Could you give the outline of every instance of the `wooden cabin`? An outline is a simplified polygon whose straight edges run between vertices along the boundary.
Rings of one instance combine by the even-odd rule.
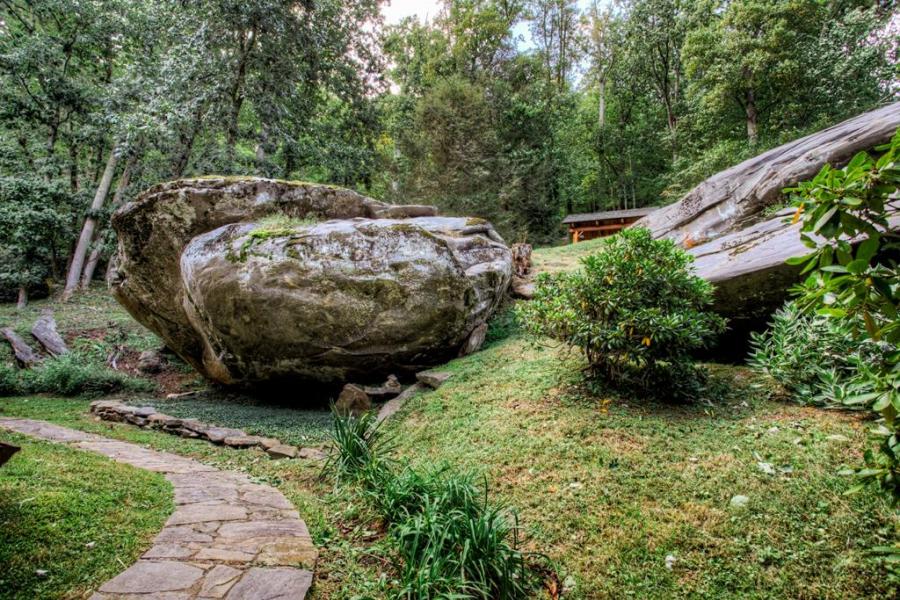
[[[568,232],[572,243],[612,235],[630,226],[643,217],[655,211],[659,207],[647,207],[631,209],[569,215],[562,222],[568,226]]]

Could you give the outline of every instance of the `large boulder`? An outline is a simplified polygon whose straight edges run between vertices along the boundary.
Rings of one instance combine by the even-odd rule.
[[[656,211],[638,221],[635,225],[649,228],[656,237],[668,237],[689,248],[712,241],[722,236],[754,225],[763,220],[766,209],[781,202],[784,188],[812,178],[826,163],[835,166],[843,165],[855,154],[888,142],[900,125],[900,101],[863,114],[823,130],[775,148],[714,175],[700,183],[677,202]]]
[[[789,209],[770,215],[770,208],[784,202],[783,189],[813,177],[826,163],[835,166],[844,165],[855,154],[888,142],[900,125],[900,103],[894,103],[768,151],[717,174],[702,182],[677,202],[653,213],[637,222],[636,226],[648,227],[656,236],[675,240],[695,256],[696,273],[716,284],[716,310],[732,319],[732,326],[740,328],[736,320],[758,321],[765,318],[788,297],[790,287],[798,281],[799,269],[784,263],[790,257],[806,255],[810,250],[803,245],[799,236],[799,224],[792,224]]]
[[[319,185],[251,178],[208,178],[173,182],[153,187],[115,213],[112,221],[120,239],[118,253],[110,284],[116,297],[136,319],[158,334],[173,350],[209,379],[227,385],[251,385],[270,382],[307,381],[329,384],[378,380],[393,372],[413,372],[457,355],[472,333],[490,317],[506,291],[512,272],[511,253],[489,223],[475,219],[439,217],[432,206],[390,206],[349,190]]]

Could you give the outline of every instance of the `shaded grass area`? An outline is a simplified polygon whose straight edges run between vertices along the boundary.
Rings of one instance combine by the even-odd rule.
[[[0,598],[21,599],[86,597],[91,591],[135,561],[149,546],[173,508],[171,486],[162,475],[139,470],[87,452],[0,431],[0,438],[23,448],[0,471]]]
[[[515,334],[480,353],[447,365],[453,376],[440,390],[415,398],[392,427],[401,451],[416,465],[443,461],[482,474],[505,501],[518,508],[532,549],[545,552],[557,562],[571,598],[892,598],[899,590],[865,554],[865,549],[891,539],[894,516],[882,498],[872,492],[843,496],[851,482],[836,474],[842,464],[856,464],[867,442],[866,423],[851,415],[810,409],[769,399],[768,383],[742,368],[715,367],[716,378],[731,391],[724,400],[674,407],[639,399],[620,399],[591,394],[579,377],[580,357],[532,344]],[[746,509],[733,509],[728,502],[736,494],[750,497]],[[766,475],[758,463],[771,463],[778,474]],[[669,555],[675,558],[670,570],[665,563]]]
[[[191,398],[167,400],[154,398],[129,400],[130,404],[152,406],[161,412],[180,418],[194,418],[220,426],[238,428],[255,435],[263,435],[277,438],[283,442],[297,446],[315,446],[324,444],[329,438],[332,426],[331,412],[327,408],[309,409],[300,409],[273,404],[271,400],[231,395],[226,396],[209,393]]]

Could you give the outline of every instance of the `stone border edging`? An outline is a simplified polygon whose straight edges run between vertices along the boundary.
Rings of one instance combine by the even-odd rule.
[[[176,508],[148,551],[135,563],[100,587],[90,600],[191,600],[197,598],[223,598],[227,600],[304,599],[311,585],[318,554],[306,526],[291,503],[276,488],[254,483],[244,474],[222,471],[189,458],[35,420],[0,417],[0,428],[98,453],[131,466],[164,474],[174,487]]]
[[[134,407],[117,400],[97,400],[90,403],[90,412],[107,421],[129,423],[140,427],[160,430],[180,437],[202,439],[218,444],[222,444],[236,448],[261,447],[272,459],[293,458],[323,460],[326,456],[321,450],[314,448],[299,448],[284,443],[274,438],[250,435],[239,429],[220,427],[202,422],[196,419],[183,419],[157,412],[153,406]]]

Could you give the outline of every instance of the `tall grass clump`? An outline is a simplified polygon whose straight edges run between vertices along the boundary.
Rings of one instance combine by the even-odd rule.
[[[392,460],[386,454],[392,447],[372,413],[356,417],[335,416],[332,454],[326,464],[326,472],[341,478],[353,477],[362,489],[362,494],[384,520],[398,559],[397,568],[399,579],[394,597],[411,599],[450,598],[513,599],[527,597],[537,578],[528,564],[527,555],[519,549],[518,522],[514,510],[490,500],[486,483],[467,473],[458,473],[445,466],[428,470],[419,470]]]

